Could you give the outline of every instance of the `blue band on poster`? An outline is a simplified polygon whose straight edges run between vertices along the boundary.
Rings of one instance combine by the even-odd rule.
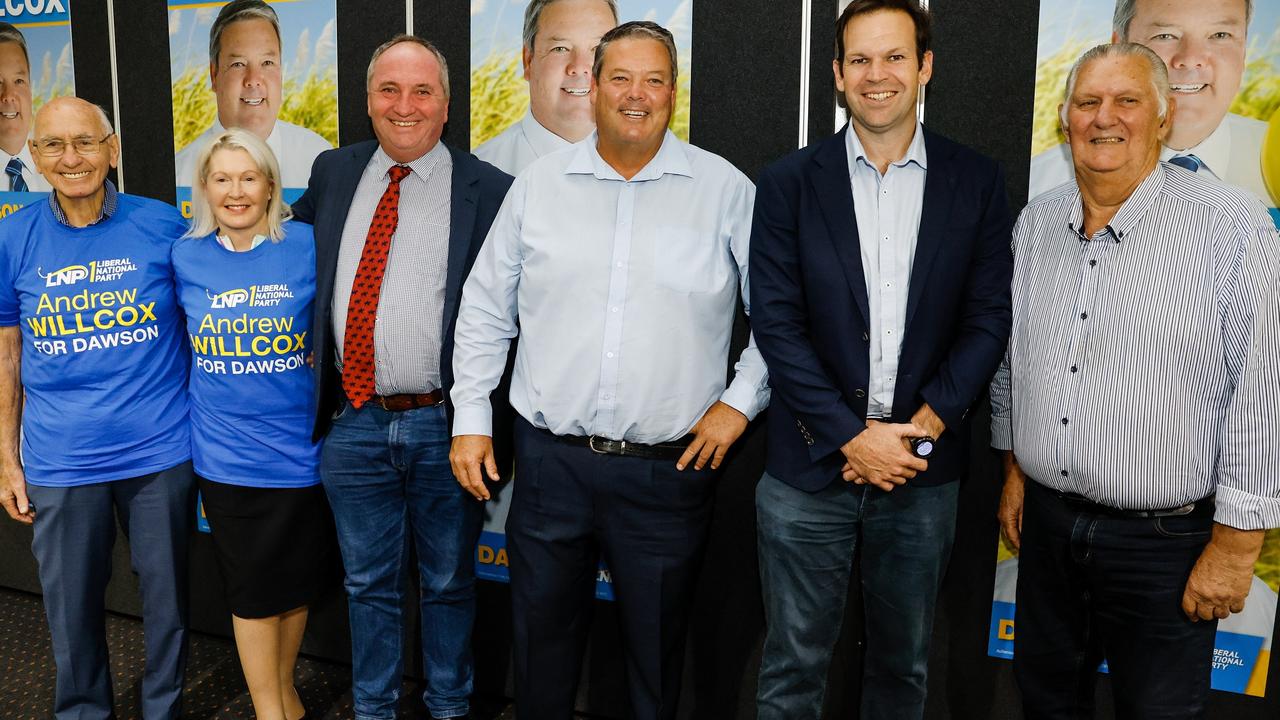
[[[0,20],[7,22],[19,28],[48,25],[68,24],[70,20],[70,0],[0,0]]]

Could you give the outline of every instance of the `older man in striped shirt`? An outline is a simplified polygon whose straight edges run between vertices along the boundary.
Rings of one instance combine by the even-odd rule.
[[[1006,358],[992,384],[993,446],[1008,451],[1000,517],[1006,537],[1021,550],[1017,596],[1015,668],[1027,718],[1080,718],[1092,713],[1096,668],[1105,657],[1112,676],[1118,718],[1199,718],[1205,716],[1217,620],[1242,610],[1266,528],[1280,527],[1280,462],[1273,446],[1280,431],[1280,389],[1266,380],[1280,362],[1276,342],[1277,234],[1262,206],[1244,192],[1157,160],[1175,110],[1165,66],[1155,54],[1141,45],[1120,43],[1092,48],[1071,71],[1061,115],[1075,166],[1075,180],[1037,198],[1020,216],[1014,233],[1013,330]]]

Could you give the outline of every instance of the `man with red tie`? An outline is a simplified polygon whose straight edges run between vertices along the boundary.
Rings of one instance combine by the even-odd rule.
[[[472,685],[470,635],[475,613],[473,549],[480,531],[483,509],[454,482],[448,460],[452,339],[461,287],[512,179],[491,166],[439,142],[448,111],[449,87],[446,60],[431,43],[403,34],[375,50],[367,74],[367,107],[377,139],[326,152],[315,161],[306,193],[292,206],[295,218],[315,225],[317,268],[315,333],[317,384],[315,437],[326,437],[321,466],[322,479],[333,510],[345,568],[352,639],[354,708],[357,720],[396,718],[403,665],[401,611],[405,582],[405,534],[411,534],[419,563],[426,706],[433,718],[466,717]]]

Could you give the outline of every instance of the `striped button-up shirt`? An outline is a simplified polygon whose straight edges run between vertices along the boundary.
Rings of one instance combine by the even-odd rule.
[[[452,160],[445,145],[438,142],[428,153],[407,164],[413,171],[400,182],[399,220],[391,242],[374,328],[376,394],[427,393],[440,387],[440,358],[450,222]],[[395,162],[379,147],[362,172],[344,227],[336,270],[332,308],[334,338],[341,366],[347,312],[351,291],[371,221],[389,181],[388,171]]]
[[[1127,509],[1170,509],[1217,493],[1216,521],[1240,529],[1280,527],[1280,395],[1276,297],[1280,239],[1262,205],[1242,191],[1162,163],[1133,192],[1107,226],[1086,238],[1080,192],[1074,182],[1038,197],[1022,212],[1014,232],[1013,328],[1007,355],[992,384],[993,446],[1012,451],[1029,477],[1055,490],[1083,495],[1100,504]]]

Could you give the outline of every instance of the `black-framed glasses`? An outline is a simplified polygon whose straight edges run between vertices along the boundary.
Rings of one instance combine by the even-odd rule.
[[[76,154],[83,156],[98,154],[103,143],[113,136],[115,132],[111,132],[101,138],[86,136],[75,137],[68,141],[61,138],[44,138],[34,141],[35,147],[39,154],[46,157],[61,157],[69,145]]]

